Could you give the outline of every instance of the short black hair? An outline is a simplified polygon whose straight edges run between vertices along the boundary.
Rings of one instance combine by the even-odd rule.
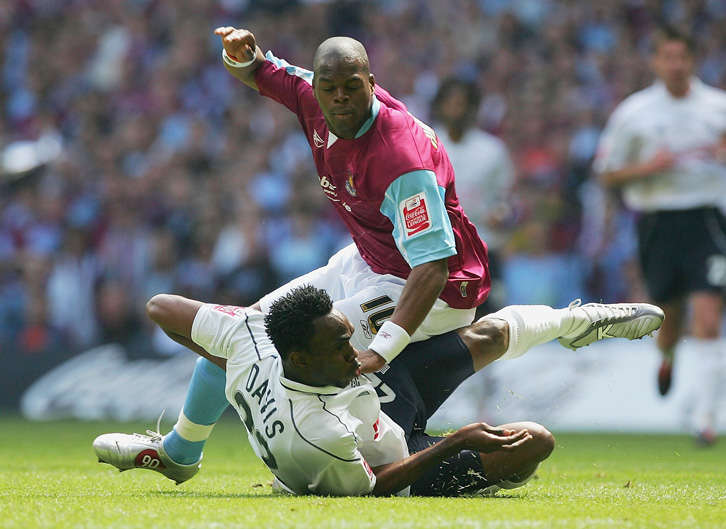
[[[653,35],[652,48],[652,53],[657,53],[659,48],[663,43],[671,41],[678,41],[685,44],[690,54],[694,54],[696,50],[695,42],[691,34],[684,29],[675,26],[667,25],[662,25],[656,29]]]
[[[283,359],[286,359],[290,352],[297,350],[307,350],[315,333],[313,322],[318,318],[330,314],[333,308],[333,301],[325,290],[307,284],[295,288],[282,297],[274,301],[264,319],[267,334]]]

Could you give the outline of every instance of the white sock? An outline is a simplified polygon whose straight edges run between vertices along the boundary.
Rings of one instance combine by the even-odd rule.
[[[693,352],[697,355],[700,375],[696,393],[697,397],[694,412],[694,427],[697,433],[707,429],[714,429],[724,375],[724,360],[726,356],[726,340],[720,339],[706,339],[708,340],[689,338],[693,348]]]
[[[210,436],[215,424],[207,425],[200,425],[195,423],[188,419],[182,410],[180,413],[177,421],[173,428],[185,441],[195,442],[206,441]]]
[[[511,359],[519,357],[535,346],[562,336],[562,328],[568,319],[569,309],[556,309],[543,305],[511,305],[496,312],[483,317],[482,320],[490,318],[501,319],[507,322],[509,326],[509,346],[507,350],[499,359]]]

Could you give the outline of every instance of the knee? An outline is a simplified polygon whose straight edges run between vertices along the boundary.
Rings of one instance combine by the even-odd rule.
[[[496,352],[502,354],[507,350],[509,338],[509,327],[506,321],[494,318],[486,318],[469,327],[464,338],[472,353]]]
[[[532,436],[532,440],[529,442],[533,443],[532,449],[533,448],[540,462],[548,458],[554,450],[556,442],[552,433],[540,424],[532,422],[525,422],[524,426]]]

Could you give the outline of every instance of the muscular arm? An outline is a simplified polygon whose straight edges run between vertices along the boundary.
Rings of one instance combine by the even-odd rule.
[[[375,372],[398,354],[407,342],[403,339],[410,337],[427,317],[436,300],[443,290],[448,279],[448,258],[456,253],[455,238],[445,203],[445,191],[438,183],[434,172],[426,170],[416,170],[400,176],[389,185],[379,210],[393,223],[393,237],[399,250],[412,268],[390,321],[395,326],[386,333],[378,333],[370,347],[359,355],[363,373]],[[428,220],[429,226],[418,233],[412,233],[404,214],[404,204],[415,204],[418,213]],[[404,336],[401,330],[395,327],[400,327],[409,337]],[[389,341],[388,336],[395,337]]]
[[[394,494],[412,484],[423,476],[426,472],[462,450],[474,450],[484,453],[489,453],[499,451],[514,451],[533,438],[526,428],[518,431],[492,427],[484,423],[475,423],[466,426],[432,446],[396,462],[381,466],[372,469],[376,477],[376,484],[371,494],[381,496]]]
[[[448,270],[447,259],[441,259],[414,266],[404,286],[401,296],[391,317],[390,321],[404,329],[409,336],[415,332],[427,316],[445,285],[448,277]],[[362,373],[370,373],[380,370],[387,361],[373,349],[367,349],[359,354]]]
[[[237,68],[224,63],[225,67],[233,76],[257,91],[258,89],[254,77],[254,73],[265,60],[263,52],[256,44],[256,39],[252,33],[243,29],[236,29],[232,27],[220,27],[215,30],[215,35],[222,37],[222,43],[228,55],[236,59],[240,62],[246,62],[252,59],[256,50],[256,60],[250,65],[243,68]]]
[[[191,339],[191,330],[194,319],[199,309],[204,303],[176,295],[160,294],[155,296],[147,303],[146,308],[148,314],[153,321],[158,324],[161,328],[170,338],[224,369],[226,368],[226,360],[210,354]]]
[[[407,331],[410,336],[417,330],[426,317],[441,293],[446,283],[449,274],[446,258],[418,265],[412,269],[391,319],[395,323]]]

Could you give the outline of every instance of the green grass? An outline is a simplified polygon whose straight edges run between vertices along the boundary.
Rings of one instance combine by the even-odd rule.
[[[453,499],[280,497],[271,495],[269,472],[255,458],[245,438],[241,424],[232,419],[221,421],[206,449],[202,471],[194,479],[178,487],[156,473],[135,470],[120,474],[110,466],[97,463],[90,445],[96,435],[111,431],[142,432],[150,425],[68,422],[30,423],[14,417],[0,416],[0,528],[92,527],[249,528],[383,529],[390,528],[722,528],[726,527],[726,442],[709,449],[699,449],[686,436],[557,434],[557,449],[540,470],[538,478],[520,490],[503,492],[493,498],[457,498]]]

